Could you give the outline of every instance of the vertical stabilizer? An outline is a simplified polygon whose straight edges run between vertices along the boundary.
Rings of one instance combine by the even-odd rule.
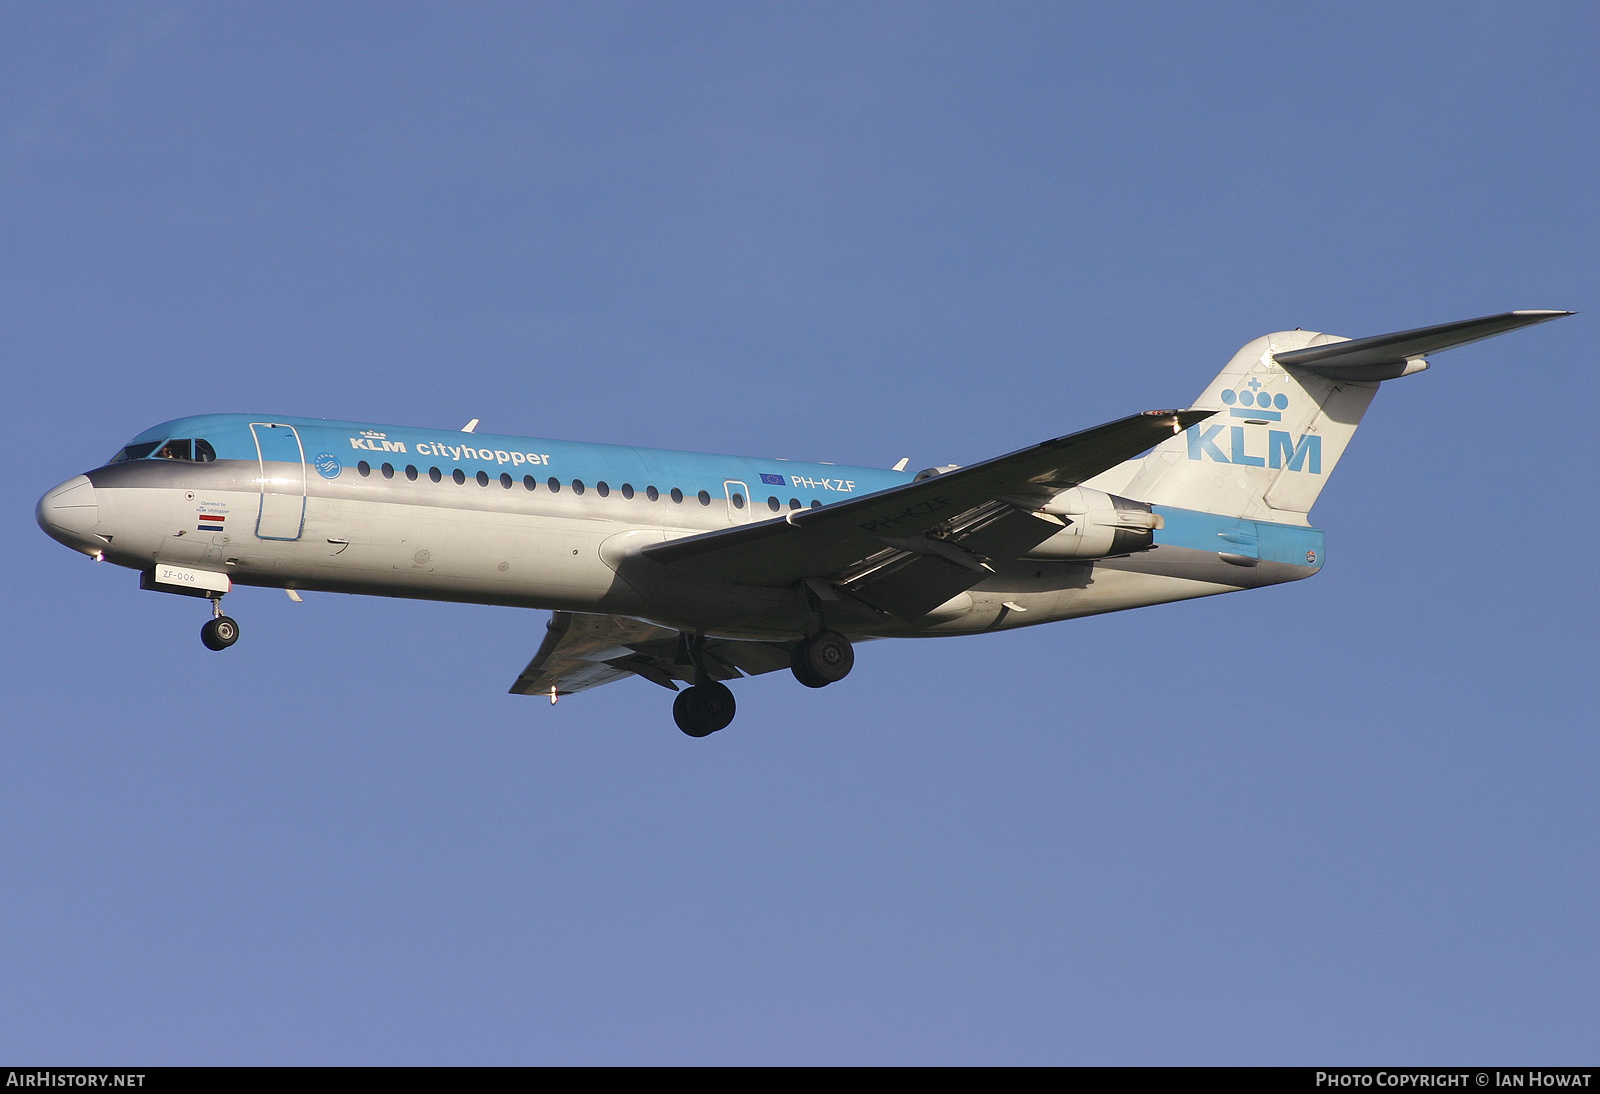
[[[1571,314],[1563,311],[1518,311],[1354,340],[1310,331],[1279,332],[1258,338],[1241,349],[1201,395],[1194,408],[1214,411],[1216,415],[1158,446],[1141,461],[1133,461],[1101,476],[1108,490],[1142,501],[1284,524],[1302,524],[1353,435],[1380,383],[1427,369],[1426,355]]]
[[[1286,367],[1275,362],[1273,355],[1346,340],[1310,331],[1289,331],[1262,336],[1242,348],[1195,402],[1196,409],[1216,410],[1216,415],[1161,444],[1146,456],[1122,493],[1142,501],[1287,524],[1308,524],[1306,516],[1350,440],[1379,385],[1376,381],[1335,380],[1301,368]]]

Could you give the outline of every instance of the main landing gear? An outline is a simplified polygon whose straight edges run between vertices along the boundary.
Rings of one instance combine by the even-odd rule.
[[[707,736],[728,726],[734,718],[736,706],[734,695],[726,685],[709,677],[706,672],[702,655],[703,636],[684,635],[682,659],[692,665],[695,684],[679,692],[673,706],[674,721],[685,734],[698,738]],[[843,679],[850,672],[854,662],[853,648],[848,638],[834,631],[823,631],[798,643],[792,652],[791,668],[796,679],[807,687],[820,688]]]
[[[726,727],[732,721],[736,711],[736,702],[731,690],[718,681],[707,681],[692,686],[680,692],[673,704],[673,714],[678,727],[687,735],[698,738],[707,736]]]
[[[692,737],[705,737],[726,727],[734,718],[736,703],[731,690],[707,674],[703,654],[704,636],[684,633],[678,663],[688,663],[692,668],[693,685],[678,693],[673,705],[674,720],[682,732]]]
[[[219,596],[211,599],[214,617],[203,626],[201,632],[202,643],[211,651],[221,651],[233,645],[239,637],[239,628],[236,621],[222,613]]]
[[[791,669],[794,676],[803,685],[812,688],[821,688],[845,678],[852,669],[854,661],[853,647],[845,636],[833,631],[823,631],[797,644],[792,652]]]

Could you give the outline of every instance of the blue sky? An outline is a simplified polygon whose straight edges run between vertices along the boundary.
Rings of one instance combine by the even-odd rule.
[[[1591,4],[1148,5],[991,4],[219,5],[10,5],[0,12],[0,356],[13,458],[0,537],[12,569],[0,658],[9,710],[0,749],[0,1057],[80,1063],[1593,1063],[1600,1030],[1596,700],[1595,484],[1587,408],[1595,403],[1597,13]],[[33,501],[159,420],[208,411],[273,412],[616,442],[877,465],[965,463],[1143,409],[1187,404],[1243,342],[1298,326],[1356,337],[1516,308],[1573,308],[1585,314],[1442,355],[1427,374],[1385,385],[1313,516],[1328,533],[1328,568],[1308,583],[985,637],[863,646],[849,681],[815,693],[778,674],[744,682],[735,726],[701,742],[677,733],[660,689],[633,680],[549,706],[504,692],[542,637],[543,613],[242,589],[228,600],[244,638],[224,656],[200,647],[203,607],[61,549],[33,526]]]

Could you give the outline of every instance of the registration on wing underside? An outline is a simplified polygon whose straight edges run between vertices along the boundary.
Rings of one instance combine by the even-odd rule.
[[[860,598],[872,603],[869,586],[878,585],[879,608],[901,614],[915,614],[919,603],[931,607],[981,580],[987,559],[1014,559],[1061,528],[1028,512],[1060,492],[1133,457],[1214,412],[1195,410],[1148,412],[926,479],[777,519],[643,547],[645,558],[700,576],[747,584],[786,585],[806,578],[844,575]]]

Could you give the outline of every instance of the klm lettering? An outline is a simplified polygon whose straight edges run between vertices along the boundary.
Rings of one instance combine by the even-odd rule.
[[[386,439],[379,440],[361,437],[349,438],[352,448],[377,452],[393,452],[406,453],[407,449],[404,442],[391,441]]]
[[[1185,431],[1188,447],[1188,458],[1197,461],[1208,459],[1219,463],[1270,468],[1321,474],[1321,437],[1315,434],[1305,434],[1296,439],[1287,431],[1267,430],[1267,449],[1265,455],[1252,455],[1247,449],[1247,437],[1245,427],[1220,425],[1196,425]],[[1218,443],[1224,429],[1228,430],[1226,453]]]

